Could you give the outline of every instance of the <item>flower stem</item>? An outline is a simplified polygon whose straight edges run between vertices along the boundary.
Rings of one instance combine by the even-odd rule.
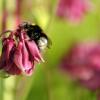
[[[3,100],[3,80],[4,79],[0,78],[0,100]]]
[[[6,27],[7,15],[6,4],[6,0],[3,0],[2,3],[2,10],[3,14],[2,19],[2,31],[3,33],[6,29]]]
[[[18,26],[21,21],[21,6],[22,0],[16,0],[16,26]]]
[[[52,82],[51,77],[51,73],[48,69],[46,65],[47,65],[46,63],[43,67],[43,71],[44,71],[46,78],[45,76],[46,80],[46,84],[48,84],[46,86],[47,88],[48,100],[53,100],[52,88],[50,87],[52,87],[51,80]]]
[[[100,100],[100,90],[98,90],[100,89],[96,90],[96,100]]]
[[[2,22],[1,23],[2,27],[1,31],[4,32],[6,30],[6,26],[7,16],[6,4],[6,0],[2,0]],[[0,100],[3,100],[4,88],[4,81],[1,77],[0,79]]]

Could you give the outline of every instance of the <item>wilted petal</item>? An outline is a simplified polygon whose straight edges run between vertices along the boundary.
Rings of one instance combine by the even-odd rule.
[[[15,43],[13,39],[8,39],[10,38],[6,39],[3,43],[4,44],[4,48],[6,49],[6,56],[8,60],[9,58],[10,52],[15,45]]]
[[[33,64],[34,58],[33,60],[29,59],[29,54],[24,42],[25,41],[20,41],[17,48],[16,49],[14,56],[14,62],[17,66],[22,72],[23,74],[28,75],[28,76],[32,74],[33,68]]]
[[[28,48],[30,53],[34,59],[35,60],[38,62],[41,60],[44,61],[42,57],[36,44],[34,41],[26,41],[26,44]]]
[[[22,49],[23,45],[22,42],[19,42],[18,46],[15,51],[14,56],[14,62],[17,66],[19,68],[22,70],[24,70],[23,64],[22,59],[23,61],[22,56]]]
[[[23,74],[28,75],[26,76],[31,76],[33,72],[34,66],[33,62],[32,64],[31,62],[31,68],[30,69],[26,69]]]
[[[12,39],[7,38],[3,40],[3,47],[0,61],[0,69],[3,68],[4,70],[5,67],[3,66],[6,66],[10,57],[9,57],[12,50],[15,46],[14,40]]]
[[[22,73],[20,69],[12,62],[13,63],[11,63],[7,65],[9,68],[10,69],[5,70],[8,74],[13,75],[20,75]]]
[[[4,38],[3,41],[3,46],[2,53],[0,61],[0,69],[4,70],[3,71],[8,73],[9,74],[13,75],[17,75],[21,73],[21,72],[15,64],[14,65],[12,58],[13,60],[13,56],[15,45],[15,43],[13,39],[11,38]]]
[[[23,56],[22,54],[23,60],[24,73],[28,75],[32,74],[33,66],[33,60],[32,62],[30,58],[29,60],[29,54],[24,42],[23,40],[23,45],[22,52]]]

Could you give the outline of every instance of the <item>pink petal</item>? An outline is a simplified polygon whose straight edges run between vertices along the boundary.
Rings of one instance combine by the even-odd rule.
[[[24,71],[26,72],[22,73],[28,76],[31,76],[33,72],[34,64],[33,64],[31,68]]]
[[[38,62],[41,60],[44,62],[43,58],[42,57],[36,44],[34,41],[26,41],[26,43],[30,53],[34,59],[35,60]]]
[[[15,51],[14,58],[14,62],[17,66],[17,67],[23,71],[24,69],[22,59],[22,44],[23,46],[22,42],[19,42],[18,46]]]
[[[9,74],[14,75],[20,75],[21,73],[21,71],[13,62],[8,65],[9,69],[8,70],[4,70]]]
[[[22,55],[23,61],[24,73],[28,75],[29,74],[33,72],[29,70],[33,70],[32,65],[33,67],[33,63],[29,58],[29,54],[24,42],[23,40],[23,42]]]
[[[4,41],[4,46],[6,53],[5,51],[7,59],[9,59],[10,52],[15,45],[15,43],[13,39],[9,39],[9,38]]]
[[[6,66],[10,57],[10,53],[11,53],[13,48],[15,45],[14,40],[7,38],[9,39],[5,38],[7,39],[3,40],[3,46],[1,58],[0,63],[0,68],[4,68],[2,69],[6,68],[5,69],[7,68],[3,66]]]
[[[28,76],[30,76],[32,74],[33,68],[33,60],[32,62],[29,58],[29,54],[24,42],[23,40],[22,42],[20,41],[17,48],[16,49],[14,56],[14,62],[17,66],[22,72],[22,74],[24,74]]]

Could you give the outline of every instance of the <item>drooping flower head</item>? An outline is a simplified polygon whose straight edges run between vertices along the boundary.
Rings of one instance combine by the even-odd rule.
[[[67,54],[62,58],[61,67],[63,69],[65,69],[63,70],[71,75],[69,76],[71,76],[75,79],[80,81],[81,83],[82,84],[90,89],[94,90],[98,88],[100,88],[100,43],[95,41],[96,42],[86,42],[78,43],[74,44]]]
[[[91,2],[88,0],[59,0],[57,7],[57,15],[62,18],[67,19],[72,22],[79,22],[87,12],[89,12],[92,7],[93,7]]]
[[[44,44],[44,43],[43,41],[42,43],[40,38],[41,38],[40,34],[42,34],[37,30],[35,30],[34,25],[28,24],[32,27],[29,27],[27,23],[23,23],[18,26],[18,27],[15,31],[11,31],[9,34],[9,36],[5,37],[2,36],[2,43],[3,49],[2,47],[2,52],[0,60],[0,70],[2,70],[7,73],[13,75],[17,75],[24,74],[28,76],[32,75],[35,64],[35,62],[37,62],[44,61],[41,55],[41,50],[40,46],[43,46],[41,45],[38,46],[38,40],[40,45],[40,43]],[[29,35],[29,34],[33,36],[32,39]],[[46,40],[47,38],[45,37],[44,39]],[[47,46],[47,41],[46,44]]]

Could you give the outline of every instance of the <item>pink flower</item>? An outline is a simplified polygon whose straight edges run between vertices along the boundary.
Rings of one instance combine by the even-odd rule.
[[[82,84],[90,89],[94,90],[100,87],[100,43],[98,42],[91,42],[87,43],[79,43],[75,44],[63,58],[61,63],[61,67],[65,70],[64,71],[69,73],[71,77],[72,76],[74,79],[78,79],[81,83]]]
[[[73,21],[76,22],[80,22],[80,21],[87,12],[89,12],[92,7],[92,5],[90,1],[88,0],[59,0],[57,8],[57,15],[62,18],[67,19],[73,22]]]
[[[13,75],[18,75],[23,74],[28,76],[32,75],[34,68],[35,64],[35,60],[37,62],[43,61],[43,59],[41,55],[40,51],[35,41],[28,37],[30,36],[26,35],[28,34],[26,30],[22,27],[18,27],[18,29],[15,29],[17,30],[11,32],[8,37],[4,38],[3,36],[2,39],[2,43],[3,47],[0,61],[0,70],[2,70],[7,73]]]

